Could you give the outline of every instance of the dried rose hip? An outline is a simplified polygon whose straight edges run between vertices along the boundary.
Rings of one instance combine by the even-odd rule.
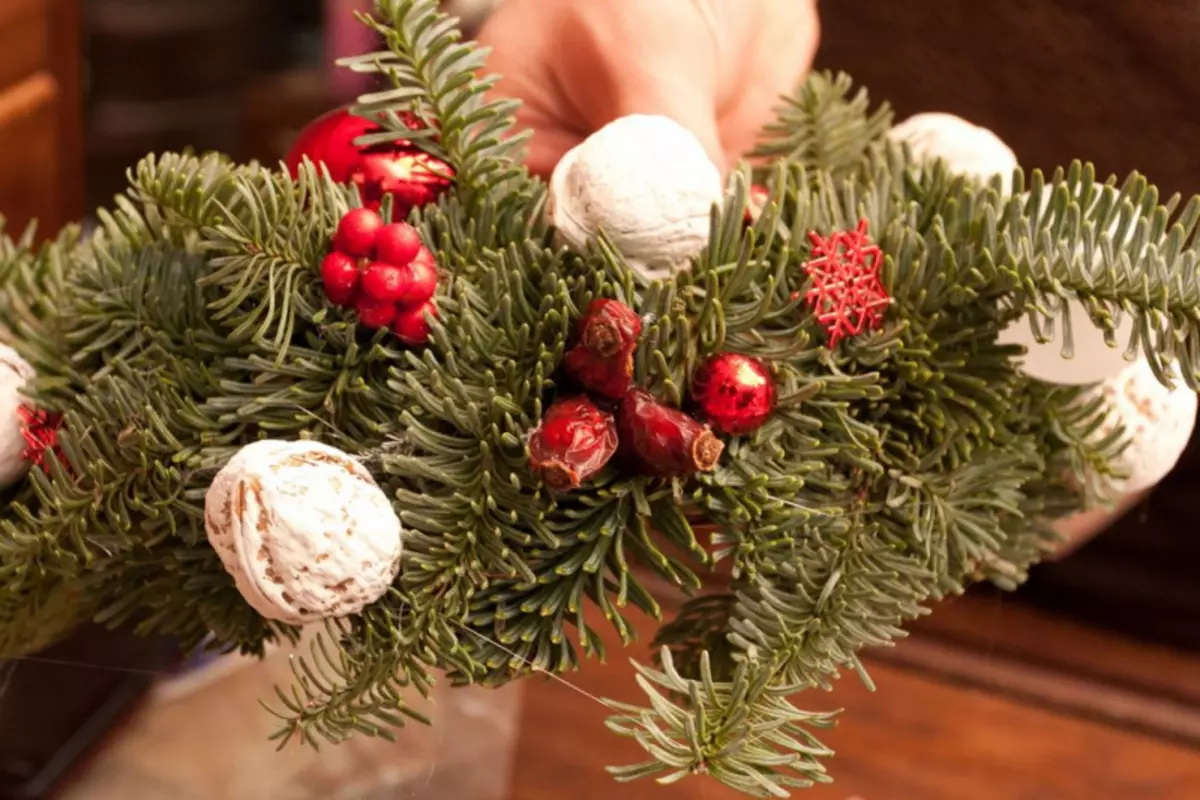
[[[660,477],[680,477],[699,472],[711,471],[717,463],[725,446],[709,428],[681,411],[659,402],[649,392],[636,387],[625,395],[618,411],[618,429],[622,447],[634,456],[640,467],[648,474]]]
[[[567,491],[576,488],[603,468],[616,452],[618,443],[616,423],[612,414],[600,409],[586,397],[580,396],[560,400],[551,405],[531,435],[529,443],[530,465],[533,470],[540,473],[544,482],[554,491]]]
[[[629,306],[611,299],[597,299],[592,302],[578,324],[578,344],[565,355],[564,366],[568,374],[586,389],[613,399],[621,399],[631,386],[634,366],[633,360],[642,327],[641,320]]]

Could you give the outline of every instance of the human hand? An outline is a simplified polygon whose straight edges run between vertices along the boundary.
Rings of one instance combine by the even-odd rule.
[[[487,69],[502,76],[497,93],[524,101],[517,122],[534,133],[527,156],[528,167],[536,174],[548,176],[562,155],[609,121],[635,112],[671,117],[694,133],[723,173],[753,147],[763,125],[769,121],[781,95],[790,92],[811,67],[819,32],[815,0],[503,0],[481,31],[478,40],[494,49]]]

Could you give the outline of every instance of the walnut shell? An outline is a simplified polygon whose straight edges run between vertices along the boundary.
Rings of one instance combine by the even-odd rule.
[[[18,411],[24,400],[22,393],[24,386],[35,374],[34,369],[9,346],[0,344],[0,488],[11,486],[23,478],[31,466],[24,456],[26,444],[22,431],[22,423]]]
[[[1112,487],[1122,495],[1135,494],[1155,486],[1168,475],[1179,461],[1190,439],[1195,423],[1198,402],[1196,393],[1183,384],[1175,372],[1174,387],[1168,388],[1156,377],[1145,359],[1139,359],[1117,376],[1098,385],[1095,390],[1104,396],[1109,406],[1109,414],[1094,435],[1102,439],[1121,424],[1129,444],[1116,461],[1116,465],[1127,477]]]
[[[562,157],[551,178],[547,208],[550,221],[568,246],[581,252],[603,230],[637,275],[647,281],[664,279],[688,267],[690,260],[708,245],[710,211],[723,200],[722,176],[692,132],[665,116],[633,115],[616,119],[599,130]]]
[[[1011,192],[1013,172],[1019,167],[1015,154],[1002,140],[989,130],[947,113],[922,113],[909,118],[895,126],[889,133],[890,139],[908,144],[914,156],[920,160],[943,159],[952,171],[986,181],[997,175],[1001,176],[1005,194]]]
[[[245,600],[265,618],[292,624],[355,614],[384,594],[399,572],[403,530],[388,498],[361,464],[337,449],[317,442],[264,440],[243,447],[217,475],[205,497],[205,525],[208,538]]]

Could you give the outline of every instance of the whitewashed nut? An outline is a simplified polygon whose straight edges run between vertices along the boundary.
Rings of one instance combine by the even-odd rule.
[[[665,279],[689,266],[690,260],[708,245],[710,215],[713,205],[722,203],[722,176],[695,135],[667,116],[633,115],[617,119],[600,129],[566,154],[558,163],[551,178],[547,208],[551,223],[569,247],[580,251],[603,230],[634,271],[646,281]]]
[[[205,526],[208,538],[245,600],[264,618],[296,624],[357,613],[386,593],[399,571],[402,546],[401,524],[385,494],[362,465],[338,449],[317,442],[264,440],[243,447],[217,475],[205,497]]]
[[[1110,408],[1104,422],[1094,434],[1098,440],[1110,434],[1120,424],[1129,443],[1114,465],[1128,477],[1116,481],[1112,488],[1121,495],[1135,494],[1155,486],[1169,474],[1181,457],[1191,437],[1197,413],[1197,395],[1176,377],[1170,390],[1156,377],[1145,359],[1139,359],[1116,377],[1099,385],[1095,390],[1104,396]]]
[[[920,160],[943,159],[952,172],[986,181],[997,175],[1001,176],[1004,194],[1011,193],[1013,172],[1019,167],[1015,154],[1001,139],[988,129],[978,126],[952,114],[932,112],[914,115],[892,128],[888,135],[894,141],[906,143],[915,157]]]
[[[26,445],[22,431],[22,421],[18,411],[24,401],[22,391],[26,383],[35,376],[35,371],[17,352],[7,345],[0,344],[0,488],[11,486],[27,474],[30,464],[24,456]]]

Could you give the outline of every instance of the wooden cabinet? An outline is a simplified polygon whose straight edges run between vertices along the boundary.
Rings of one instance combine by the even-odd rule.
[[[78,0],[0,0],[0,213],[6,217],[9,232],[18,232],[30,221],[37,218],[41,232],[49,235],[63,225],[81,216],[83,179],[79,81],[80,57]]]

